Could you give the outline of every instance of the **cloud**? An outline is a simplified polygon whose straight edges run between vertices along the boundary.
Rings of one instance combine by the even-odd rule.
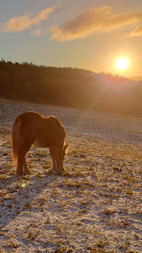
[[[131,30],[130,37],[137,37],[142,36],[142,25],[138,25],[132,32]]]
[[[30,31],[30,34],[35,37],[46,36],[49,34],[49,31],[45,28],[38,29],[40,28],[33,30]]]
[[[32,30],[31,35],[33,35],[35,37],[39,37],[41,34],[41,30],[39,29],[37,29],[33,31]]]
[[[6,22],[4,23],[0,23],[0,32],[18,32],[26,30],[30,28],[31,26],[38,25],[41,21],[46,20],[47,20],[49,14],[54,11],[54,7],[52,7],[43,10],[36,15],[28,15],[16,17],[14,17],[10,19]]]
[[[109,6],[105,6],[97,9],[95,8],[90,8],[90,9],[83,12],[73,19],[65,23],[60,27],[56,26],[51,26],[50,30],[52,34],[52,38],[53,40],[64,41],[76,39],[85,37],[95,32],[100,33],[105,32],[109,32],[113,30],[127,26],[136,24],[142,21],[142,12],[130,12],[114,14],[113,15],[112,10]]]

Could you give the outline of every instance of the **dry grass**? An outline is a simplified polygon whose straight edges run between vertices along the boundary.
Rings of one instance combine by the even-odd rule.
[[[138,118],[123,118],[122,116],[79,111],[60,107],[35,105],[22,103],[20,104],[1,100],[0,105],[1,129],[0,134],[1,154],[0,169],[0,252],[4,253],[13,252],[19,253],[36,252],[54,252],[58,253],[63,252],[86,253],[103,252],[111,253],[122,252],[141,253],[142,227],[142,196],[141,187],[142,177],[141,173],[142,163],[141,152],[142,144],[141,133],[142,119]],[[33,110],[38,111],[45,115],[52,114],[60,118],[67,129],[68,139],[70,146],[65,162],[67,174],[63,175],[49,174],[51,163],[48,150],[39,148],[33,146],[29,153],[28,160],[32,175],[17,179],[15,175],[15,169],[12,163],[11,154],[11,143],[10,138],[13,121],[17,115],[26,110]],[[133,128],[129,127],[131,121]],[[120,129],[116,127],[119,123]]]

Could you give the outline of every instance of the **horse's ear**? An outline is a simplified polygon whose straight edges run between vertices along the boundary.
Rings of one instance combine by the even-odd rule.
[[[64,146],[64,151],[65,153],[69,145],[67,144],[65,145]]]

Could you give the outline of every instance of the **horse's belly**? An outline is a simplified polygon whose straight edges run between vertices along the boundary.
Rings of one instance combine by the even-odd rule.
[[[43,141],[40,137],[40,139],[36,139],[34,143],[33,144],[38,147],[47,147],[54,146],[53,139],[52,141],[49,139],[43,139]]]

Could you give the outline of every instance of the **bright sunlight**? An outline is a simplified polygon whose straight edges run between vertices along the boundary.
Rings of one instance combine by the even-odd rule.
[[[117,58],[116,65],[117,69],[122,70],[124,70],[128,68],[129,62],[128,64],[128,59],[126,58],[119,58],[118,60]]]

